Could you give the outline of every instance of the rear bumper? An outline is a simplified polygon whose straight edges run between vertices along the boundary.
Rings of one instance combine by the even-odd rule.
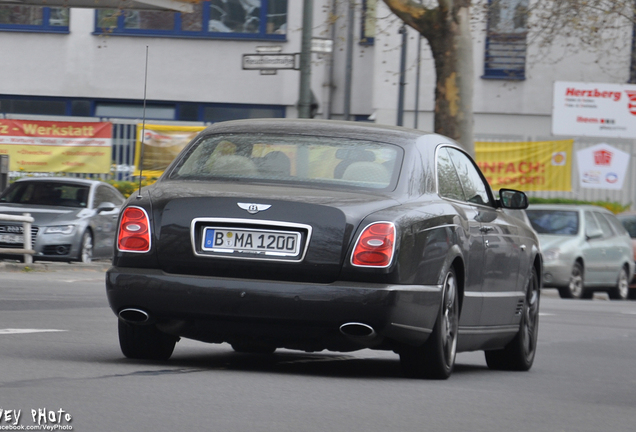
[[[106,274],[107,297],[112,310],[117,314],[124,308],[142,309],[164,331],[188,338],[217,343],[251,339],[281,347],[317,351],[324,349],[346,351],[368,347],[396,348],[394,343],[416,345],[424,342],[434,326],[441,299],[441,286],[366,284],[351,282],[337,282],[329,284],[299,283],[168,274],[159,270],[112,267]],[[343,335],[339,330],[341,325],[350,322],[362,323],[373,327],[377,335],[374,339],[356,338]]]

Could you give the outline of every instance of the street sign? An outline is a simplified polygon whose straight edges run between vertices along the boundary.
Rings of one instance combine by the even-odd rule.
[[[242,58],[242,68],[248,70],[284,69],[298,69],[296,58],[297,54],[244,54]]]
[[[280,53],[282,50],[282,46],[278,45],[274,46],[257,46],[256,48],[256,52],[259,53]]]
[[[311,38],[311,52],[316,53],[333,53],[333,40],[329,39],[321,38]]]

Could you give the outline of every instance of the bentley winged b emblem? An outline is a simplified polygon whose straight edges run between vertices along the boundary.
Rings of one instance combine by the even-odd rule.
[[[240,208],[245,210],[249,213],[251,214],[255,214],[261,211],[265,211],[271,207],[272,206],[267,204],[245,203],[237,203],[237,204]]]

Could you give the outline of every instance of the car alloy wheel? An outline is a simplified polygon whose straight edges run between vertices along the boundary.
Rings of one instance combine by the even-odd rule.
[[[629,281],[626,269],[623,267],[620,271],[616,285],[608,293],[610,298],[616,300],[626,300],[629,296]]]
[[[85,231],[82,237],[81,244],[80,259],[82,263],[91,263],[93,255],[93,241],[91,233],[89,231]]]
[[[573,266],[569,281],[567,288],[563,290],[559,290],[560,294],[562,298],[573,298],[578,299],[585,298],[584,291],[585,293],[584,284],[584,275],[582,266],[579,262],[575,262]]]
[[[534,360],[536,351],[538,334],[539,316],[540,292],[539,283],[536,271],[533,266],[527,285],[519,331],[513,340],[502,349],[485,351],[486,362],[489,368],[497,370],[528,371],[531,367]]]
[[[442,287],[442,301],[440,306],[436,323],[431,334],[422,347],[408,347],[400,350],[400,358],[403,371],[406,376],[415,378],[446,379],[450,377],[455,363],[457,344],[459,314],[457,281],[454,269],[450,268],[446,274]]]

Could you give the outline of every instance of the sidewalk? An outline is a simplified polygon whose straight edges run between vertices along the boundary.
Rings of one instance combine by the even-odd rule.
[[[75,270],[80,271],[85,270],[89,270],[105,272],[111,265],[111,260],[101,260],[87,264],[76,262],[69,263],[65,262],[39,261],[29,264],[12,261],[0,261],[0,272],[26,272],[30,271],[43,272],[66,271],[71,271]]]

